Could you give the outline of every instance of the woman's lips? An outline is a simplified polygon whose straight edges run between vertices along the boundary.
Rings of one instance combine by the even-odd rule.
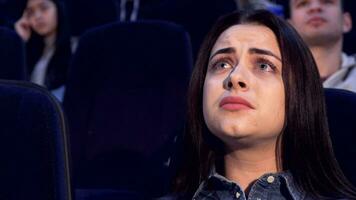
[[[224,109],[230,111],[234,111],[246,109],[254,109],[254,108],[248,101],[241,97],[233,96],[227,96],[229,97],[225,97],[220,101],[219,106]]]

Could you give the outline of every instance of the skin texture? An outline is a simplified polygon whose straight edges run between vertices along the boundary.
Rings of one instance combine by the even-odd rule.
[[[282,78],[282,67],[280,50],[274,34],[271,30],[264,26],[252,24],[245,24],[243,25],[235,25],[229,28],[222,33],[213,47],[205,80],[203,92],[203,112],[205,121],[210,131],[224,143],[226,151],[225,159],[225,176],[228,178],[237,182],[245,189],[256,179],[265,173],[277,171],[275,155],[276,144],[277,138],[280,134],[284,125],[285,109],[285,99],[284,86]],[[250,103],[251,107],[243,106],[236,104],[221,106],[221,101],[226,97],[239,97],[244,99]]]
[[[275,138],[280,134],[284,121],[284,88],[281,73],[282,68],[280,60],[281,57],[277,41],[272,31],[265,27],[257,25],[235,25],[223,32],[216,42],[211,55],[215,54],[219,50],[226,48],[233,48],[235,52],[227,53],[219,53],[212,57],[209,64],[204,86],[203,103],[204,118],[210,130],[227,144],[233,144],[241,138],[252,143],[257,140]],[[241,97],[250,102],[254,109],[243,109],[232,111],[224,109],[219,106],[220,101],[227,96],[236,96]],[[273,56],[250,52],[250,48],[255,48],[267,50],[274,54],[278,59]],[[232,88],[226,88],[223,84],[230,80],[232,84]]]
[[[56,34],[58,22],[57,9],[55,5],[52,1],[48,0],[28,0],[26,8],[20,20],[15,24],[15,28],[19,35],[26,41],[30,38],[31,34],[31,30],[35,31],[38,34],[45,37],[52,37]]]

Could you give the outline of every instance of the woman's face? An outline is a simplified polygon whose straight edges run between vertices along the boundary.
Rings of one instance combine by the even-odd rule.
[[[57,29],[57,10],[56,6],[53,1],[47,0],[28,0],[27,4],[26,11],[27,18],[33,30],[42,36],[47,36],[53,34]]]
[[[282,67],[280,50],[274,33],[268,28],[262,25],[246,24],[244,25],[235,25],[227,29],[221,34],[213,47],[211,53],[204,85],[203,96],[203,112],[205,121],[210,131],[224,142],[227,146],[232,147],[237,144],[246,144],[248,145],[270,141],[275,142],[283,127],[285,114],[285,99],[284,86],[282,78]]]

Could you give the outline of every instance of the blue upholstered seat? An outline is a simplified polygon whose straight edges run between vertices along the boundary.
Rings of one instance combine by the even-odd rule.
[[[334,152],[339,163],[341,168],[345,174],[348,179],[355,185],[356,185],[356,120],[356,93],[350,92],[345,90],[333,89],[325,89],[325,93],[329,126],[330,132],[330,136],[332,140]]]
[[[196,57],[199,48],[205,36],[217,19],[221,16],[238,9],[234,0],[150,0],[140,0],[139,7],[137,11],[137,20],[162,20],[172,22],[180,25],[184,27],[190,35],[194,57]],[[92,0],[90,1],[80,0],[68,1],[70,7],[71,15],[72,29],[74,35],[79,35],[91,28],[120,20],[121,11],[120,0]],[[129,5],[133,3],[129,3],[126,6],[126,19],[128,22],[133,10]]]
[[[70,126],[73,157],[75,187],[83,189],[90,188],[115,189],[127,191],[137,191],[141,194],[150,196],[162,194],[169,186],[169,180],[174,170],[171,164],[174,160],[174,154],[176,150],[175,138],[182,133],[185,113],[185,96],[192,65],[192,58],[189,37],[182,27],[170,23],[154,21],[145,21],[136,23],[111,24],[91,31],[84,35],[81,39],[71,67],[64,103]]]
[[[0,79],[22,80],[26,80],[25,61],[25,53],[24,44],[19,36],[13,31],[4,27],[0,27]]]
[[[0,172],[0,199],[9,200],[71,200],[71,193],[69,171],[68,151],[66,137],[67,132],[63,114],[58,103],[46,90],[31,83],[15,81],[6,81],[0,80],[0,155],[1,159]]]

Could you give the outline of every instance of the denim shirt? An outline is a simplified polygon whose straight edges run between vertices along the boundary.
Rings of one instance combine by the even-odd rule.
[[[216,173],[210,176],[206,181],[202,182],[193,197],[194,200],[207,200],[220,199],[249,200],[297,200],[308,199],[304,192],[298,190],[294,184],[292,176],[289,172],[282,172],[280,173],[270,174],[266,174],[259,178],[252,186],[248,195],[246,196],[242,188],[237,184]]]
[[[257,179],[251,187],[250,191],[247,196],[241,187],[237,183],[233,182],[222,176],[214,172],[210,175],[208,179],[202,182],[199,187],[196,191],[192,199],[195,200],[316,200],[321,198],[313,198],[307,194],[303,191],[298,189],[294,182],[293,177],[291,173],[287,171],[288,172],[270,173],[266,174]],[[155,200],[186,200],[191,199],[182,194],[172,194],[174,195],[168,195]],[[351,199],[345,198],[324,198],[327,199],[349,200]]]

